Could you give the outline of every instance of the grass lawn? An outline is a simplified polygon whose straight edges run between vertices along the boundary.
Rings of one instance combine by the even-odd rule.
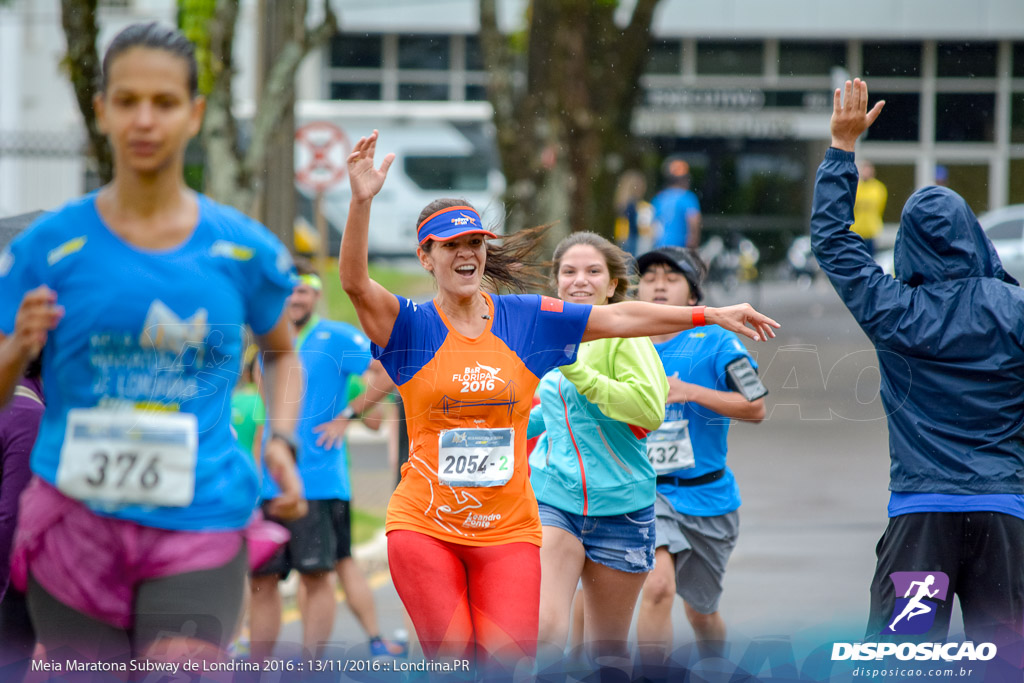
[[[434,290],[433,278],[417,264],[411,261],[407,264],[370,264],[369,269],[370,277],[392,292],[410,298],[430,296]],[[326,308],[323,314],[330,319],[342,321],[359,326],[357,317],[350,301],[342,289],[339,278],[336,259],[329,259],[327,265],[318,267],[324,284],[324,299]]]
[[[374,538],[377,534],[384,526],[385,518],[355,507],[352,510],[351,520],[352,532],[352,543],[353,547],[369,541]]]

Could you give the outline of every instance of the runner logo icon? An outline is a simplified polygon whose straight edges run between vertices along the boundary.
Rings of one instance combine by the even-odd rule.
[[[891,619],[883,634],[894,634],[915,635],[924,634],[930,630],[934,622],[940,602],[946,600],[949,584],[949,578],[945,573],[937,571],[929,572],[895,572],[890,574],[890,579],[894,585],[896,599]]]

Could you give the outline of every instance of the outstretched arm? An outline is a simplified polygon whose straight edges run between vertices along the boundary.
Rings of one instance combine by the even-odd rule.
[[[702,309],[705,324],[714,324],[757,341],[765,341],[776,336],[773,329],[780,327],[779,323],[758,312],[748,304],[740,304],[727,307],[684,307],[631,301],[593,307],[582,341],[615,337],[622,338],[670,334],[700,326],[699,317]],[[694,311],[698,313],[698,324],[694,324]]]
[[[380,167],[374,168],[374,156],[378,134],[376,130],[368,137],[360,138],[347,160],[352,196],[339,256],[339,273],[343,288],[355,307],[361,326],[368,337],[381,348],[386,346],[399,311],[399,302],[393,294],[368,276],[368,237],[370,210],[373,197],[380,191],[390,166],[395,157],[393,153],[386,155]]]

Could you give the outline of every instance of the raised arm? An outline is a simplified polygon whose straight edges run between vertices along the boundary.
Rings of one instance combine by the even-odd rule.
[[[845,94],[838,89],[834,92],[834,109],[831,120],[832,144],[816,174],[811,221],[811,243],[814,254],[822,269],[853,316],[873,341],[891,338],[899,328],[899,321],[908,304],[909,288],[887,275],[871,256],[862,239],[848,228],[853,222],[855,197],[858,180],[853,151],[858,138],[878,116],[884,103],[880,101],[868,112],[867,84],[858,79],[845,83]]]
[[[670,334],[701,325],[701,315],[705,324],[714,324],[757,341],[765,341],[776,336],[772,328],[780,327],[779,323],[757,311],[747,303],[724,307],[684,307],[632,301],[593,307],[583,337],[583,341],[614,337],[637,337]],[[695,311],[698,319],[695,326],[694,317]]]
[[[369,277],[368,266],[368,237],[370,210],[373,197],[380,191],[390,166],[394,159],[394,154],[387,154],[379,168],[374,168],[374,156],[378,134],[376,130],[368,137],[360,138],[347,160],[352,196],[339,256],[339,273],[343,289],[352,301],[365,334],[380,347],[386,346],[399,311],[399,303],[394,295]]]

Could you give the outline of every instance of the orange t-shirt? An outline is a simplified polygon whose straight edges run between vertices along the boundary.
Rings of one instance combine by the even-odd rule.
[[[418,305],[400,297],[400,311],[386,348],[373,347],[373,351],[397,385],[405,405],[410,444],[409,462],[402,467],[402,480],[392,496],[387,512],[386,531],[411,530],[454,543],[479,546],[518,542],[541,543],[541,530],[536,501],[530,484],[526,445],[526,432],[535,389],[541,377],[552,368],[574,362],[591,307],[535,295],[484,295],[490,310],[489,327],[477,338],[468,338],[454,330],[433,302]]]

